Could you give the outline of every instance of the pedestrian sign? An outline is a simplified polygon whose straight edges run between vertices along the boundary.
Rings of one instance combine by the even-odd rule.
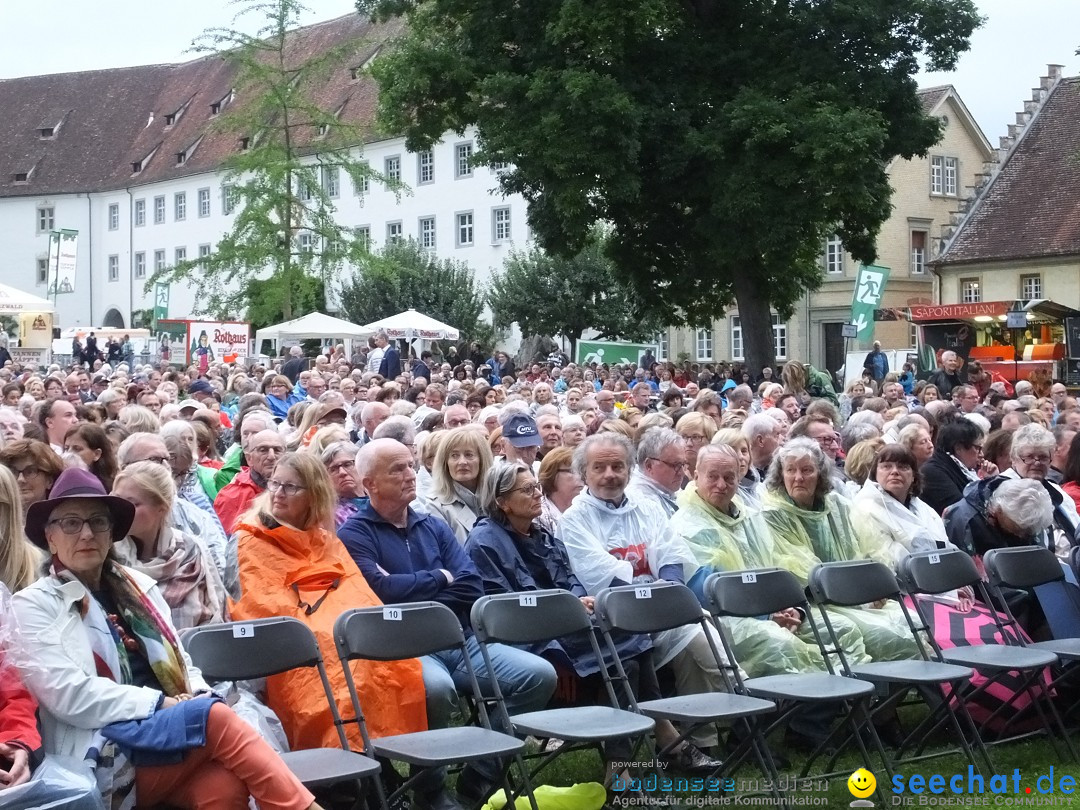
[[[880,307],[884,291],[890,272],[889,267],[870,265],[861,265],[857,276],[853,297],[850,323],[856,327],[855,338],[868,339],[873,336],[874,322],[874,310]]]

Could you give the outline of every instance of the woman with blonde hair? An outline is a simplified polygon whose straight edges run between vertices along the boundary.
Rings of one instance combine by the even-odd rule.
[[[427,503],[430,513],[441,518],[449,525],[458,541],[463,545],[480,515],[485,495],[483,488],[494,458],[482,432],[469,425],[448,430],[440,442],[433,461],[431,491]]]
[[[688,465],[687,474],[689,478],[693,479],[696,469],[697,459],[700,449],[711,442],[717,430],[716,422],[704,413],[695,411],[683,415],[675,425],[675,431],[686,441],[686,460]]]
[[[642,412],[636,407],[631,406],[621,409],[617,418],[626,423],[632,430],[636,430],[643,416]]]
[[[20,507],[20,498],[17,480],[7,467],[0,466],[0,582],[12,592],[22,589],[38,578],[44,557],[38,549],[28,541],[24,533],[23,511]]]
[[[542,489],[541,514],[536,520],[544,529],[553,535],[558,535],[558,527],[560,518],[583,487],[583,483],[572,467],[573,448],[568,447],[558,447],[548,452],[541,463],[537,477]]]
[[[596,433],[610,432],[620,434],[633,442],[636,433],[629,423],[617,418],[602,420],[597,428]]]
[[[287,453],[281,457],[267,481],[267,489],[239,519],[235,529],[240,596],[228,604],[234,621],[287,615],[305,623],[315,635],[325,660],[337,660],[332,628],[337,617],[347,609],[381,605],[339,537],[325,527],[332,525],[338,498],[325,464],[312,454]],[[363,696],[366,719],[372,738],[425,729],[425,693],[418,660],[398,662],[351,662],[357,688]],[[281,720],[291,748],[340,747],[337,730],[317,672],[307,667],[267,678],[267,702]],[[351,706],[341,666],[327,667],[332,689],[339,707]],[[353,751],[364,747],[357,725],[345,726]]]
[[[734,449],[739,459],[739,474],[738,495],[743,503],[756,509],[761,507],[760,477],[752,465],[749,440],[740,429],[724,428],[717,431],[712,438],[710,444],[715,445],[724,445]]]
[[[849,480],[845,485],[845,494],[849,497],[854,497],[861,489],[866,481],[877,454],[886,444],[885,440],[879,437],[856,443],[848,452],[845,460],[844,471]]]
[[[432,472],[437,451],[448,431],[442,430],[418,433],[416,440],[419,463],[416,482],[417,490],[416,498],[426,500],[432,494]]]
[[[205,545],[190,534],[173,527],[170,517],[177,495],[177,488],[167,466],[151,461],[129,463],[115,478],[112,494],[132,504],[135,516],[126,537],[113,545],[118,562],[150,577],[154,580],[170,608],[173,625],[180,629],[225,621],[225,589],[218,569]]]
[[[128,430],[129,434],[138,433],[158,433],[161,427],[161,420],[148,408],[135,404],[129,404],[120,409],[117,421]]]

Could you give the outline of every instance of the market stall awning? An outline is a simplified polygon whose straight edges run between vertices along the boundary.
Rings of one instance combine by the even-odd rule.
[[[285,340],[326,339],[360,339],[371,333],[371,331],[345,320],[333,317],[323,313],[315,312],[296,319],[263,328],[256,332],[257,345],[264,340],[278,341]]]
[[[4,284],[0,284],[0,314],[14,314],[26,312],[53,312],[55,308],[52,302],[47,299],[39,297]]]
[[[458,340],[460,336],[457,328],[448,325],[415,310],[411,309],[363,326],[366,334],[373,334],[384,330],[390,339]]]
[[[1032,318],[1058,321],[1068,317],[1080,316],[1080,311],[1048,299],[1034,299],[1026,302],[1014,300],[942,305],[917,305],[909,307],[906,314],[907,319],[919,323],[974,321],[978,322],[1005,321],[1007,312],[1025,310]]]

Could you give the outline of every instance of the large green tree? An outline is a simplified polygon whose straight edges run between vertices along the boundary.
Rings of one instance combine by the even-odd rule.
[[[410,149],[426,148],[449,131],[475,124],[487,160],[511,163],[501,186],[526,197],[531,227],[545,250],[571,255],[584,245],[592,222],[605,221],[614,229],[609,252],[644,301],[661,301],[680,322],[701,323],[738,301],[748,362],[758,368],[773,359],[770,307],[787,317],[801,294],[821,283],[820,250],[826,235],[836,231],[857,260],[872,261],[877,231],[890,213],[889,160],[922,154],[940,138],[940,124],[921,109],[914,78],[921,59],[933,70],[951,70],[980,20],[972,0],[551,0],[539,4],[483,0],[358,0],[359,11],[381,18],[404,13],[409,30],[376,65],[382,122],[405,135]]]
[[[467,263],[445,259],[439,259],[412,239],[391,242],[359,261],[351,277],[340,285],[340,304],[344,317],[357,324],[366,324],[411,308],[458,329],[463,341],[475,340],[488,345],[492,337],[491,327],[480,319],[484,308],[484,295],[471,267]]]
[[[513,251],[507,258],[501,271],[494,273],[489,285],[488,300],[495,317],[495,326],[504,328],[517,321],[525,337],[564,335],[571,343],[571,356],[575,355],[577,342],[586,330],[596,330],[600,339],[652,340],[667,322],[654,308],[646,306],[621,275],[606,251],[608,236],[604,230],[595,227],[589,234],[581,250],[570,257],[533,248],[526,251]]]
[[[192,281],[200,286],[196,312],[219,317],[237,317],[254,303],[259,311],[276,310],[287,320],[305,313],[314,287],[366,253],[365,243],[337,220],[333,197],[351,179],[358,188],[372,172],[356,155],[355,146],[364,142],[361,128],[318,104],[319,90],[331,71],[348,69],[366,43],[353,41],[340,46],[294,47],[301,14],[308,10],[298,0],[249,0],[238,16],[258,16],[259,28],[253,36],[232,28],[209,28],[193,45],[194,52],[220,55],[235,67],[233,100],[213,125],[215,133],[228,132],[246,144],[223,161],[225,195],[235,211],[231,226],[208,256],[189,259],[155,274],[147,281],[147,291],[155,282]]]

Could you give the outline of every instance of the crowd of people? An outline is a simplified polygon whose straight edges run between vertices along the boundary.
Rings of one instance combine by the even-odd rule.
[[[557,354],[516,370],[507,353],[468,348],[408,358],[382,334],[350,356],[338,345],[311,359],[295,346],[273,366],[180,368],[80,358],[68,369],[0,368],[0,581],[13,594],[0,621],[0,794],[29,780],[44,755],[96,756],[99,786],[139,802],[193,807],[213,795],[216,807],[307,808],[319,805],[282,763],[273,744],[217,697],[184,651],[180,630],[233,620],[292,615],[311,627],[327,661],[340,712],[351,715],[349,696],[334,650],[333,621],[348,607],[435,600],[456,611],[482,685],[497,679],[511,715],[559,703],[604,700],[603,680],[590,651],[569,639],[527,649],[493,644],[490,672],[469,629],[470,607],[483,594],[558,588],[574,592],[588,610],[604,587],[662,580],[683,583],[699,594],[711,572],[778,566],[805,580],[818,563],[871,558],[894,568],[911,552],[956,547],[978,558],[990,548],[1038,544],[1068,560],[1080,526],[1080,407],[1062,383],[994,381],[947,351],[929,381],[910,380],[870,356],[863,377],[837,394],[830,375],[794,361],[754,376],[741,367],[660,363],[647,354],[637,366],[580,366]],[[467,680],[461,653],[447,652],[407,662],[350,662],[372,737],[450,725]],[[639,699],[725,688],[706,632],[696,627],[619,638],[618,650]],[[764,617],[725,620],[737,666],[748,676],[823,670],[826,666],[805,615],[794,609]],[[257,699],[276,714],[292,749],[336,745],[338,735],[317,674],[295,672],[271,677]],[[920,654],[898,604],[830,609],[830,621],[850,662],[910,659]],[[941,647],[1001,641],[994,610],[965,591],[934,598],[931,629]],[[449,810],[487,795],[499,777],[499,762],[467,766],[451,792],[440,770],[417,781],[413,806]],[[662,721],[654,732],[674,769],[707,775],[721,764],[724,742],[708,727],[681,741],[679,728]],[[1046,638],[1056,619],[1028,592],[1007,596],[1024,633]],[[797,714],[785,732],[787,745],[814,747],[828,735],[831,716]],[[175,714],[202,732],[168,762],[145,756],[146,741],[176,735]],[[881,719],[885,739],[899,734],[896,718]],[[350,745],[363,748],[358,729],[349,726]]]

